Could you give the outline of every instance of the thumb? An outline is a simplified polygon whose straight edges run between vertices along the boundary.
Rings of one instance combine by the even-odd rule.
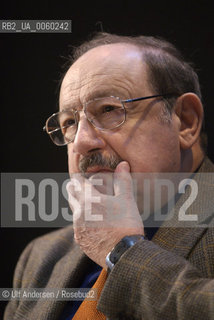
[[[132,178],[130,174],[130,166],[128,162],[124,161],[123,161],[119,163],[115,170],[114,175],[114,191],[115,195],[123,194],[132,193]]]
[[[128,162],[127,161],[124,161],[120,162],[117,166],[115,170],[115,173],[124,172],[130,172],[130,166]]]

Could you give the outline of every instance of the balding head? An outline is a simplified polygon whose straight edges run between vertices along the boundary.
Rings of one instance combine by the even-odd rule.
[[[78,103],[80,104],[100,95],[115,95],[120,97],[126,99],[136,96],[143,96],[143,95],[151,92],[147,75],[147,67],[143,59],[142,53],[137,46],[120,43],[118,44],[113,44],[100,46],[90,50],[84,54],[70,67],[63,80],[61,88],[61,93],[63,92],[63,97],[60,93],[60,109],[64,108],[70,100],[71,96],[75,99],[79,99]]]

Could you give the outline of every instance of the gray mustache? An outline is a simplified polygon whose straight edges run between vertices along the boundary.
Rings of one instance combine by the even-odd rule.
[[[104,168],[108,168],[112,170],[115,170],[117,166],[122,160],[121,158],[115,155],[106,156],[104,157],[101,152],[97,152],[83,157],[80,161],[79,164],[79,168],[80,172],[84,173],[86,172],[88,168],[95,166],[103,167]]]

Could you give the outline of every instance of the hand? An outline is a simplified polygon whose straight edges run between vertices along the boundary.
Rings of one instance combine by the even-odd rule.
[[[94,184],[97,184],[100,174],[95,174],[88,179],[81,177],[78,188],[75,188],[74,183],[68,182],[67,188],[69,198],[69,202],[73,215],[74,236],[76,241],[88,257],[104,268],[106,268],[105,259],[108,253],[124,236],[138,234],[144,235],[144,227],[134,198],[132,180],[130,173],[130,168],[128,163],[124,161],[119,163],[115,170],[113,180],[111,180],[112,190],[106,194],[101,193],[101,191],[108,189],[110,176],[112,179],[112,174],[105,173],[104,186],[95,188]],[[98,200],[100,202],[94,202]]]

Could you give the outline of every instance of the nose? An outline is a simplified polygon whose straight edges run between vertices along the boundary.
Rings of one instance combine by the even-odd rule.
[[[102,137],[101,136],[101,131],[93,126],[87,119],[84,114],[80,119],[78,124],[78,128],[76,134],[73,144],[73,152],[76,153],[83,155],[87,155],[87,154],[96,150],[96,151],[104,148],[106,144]]]

